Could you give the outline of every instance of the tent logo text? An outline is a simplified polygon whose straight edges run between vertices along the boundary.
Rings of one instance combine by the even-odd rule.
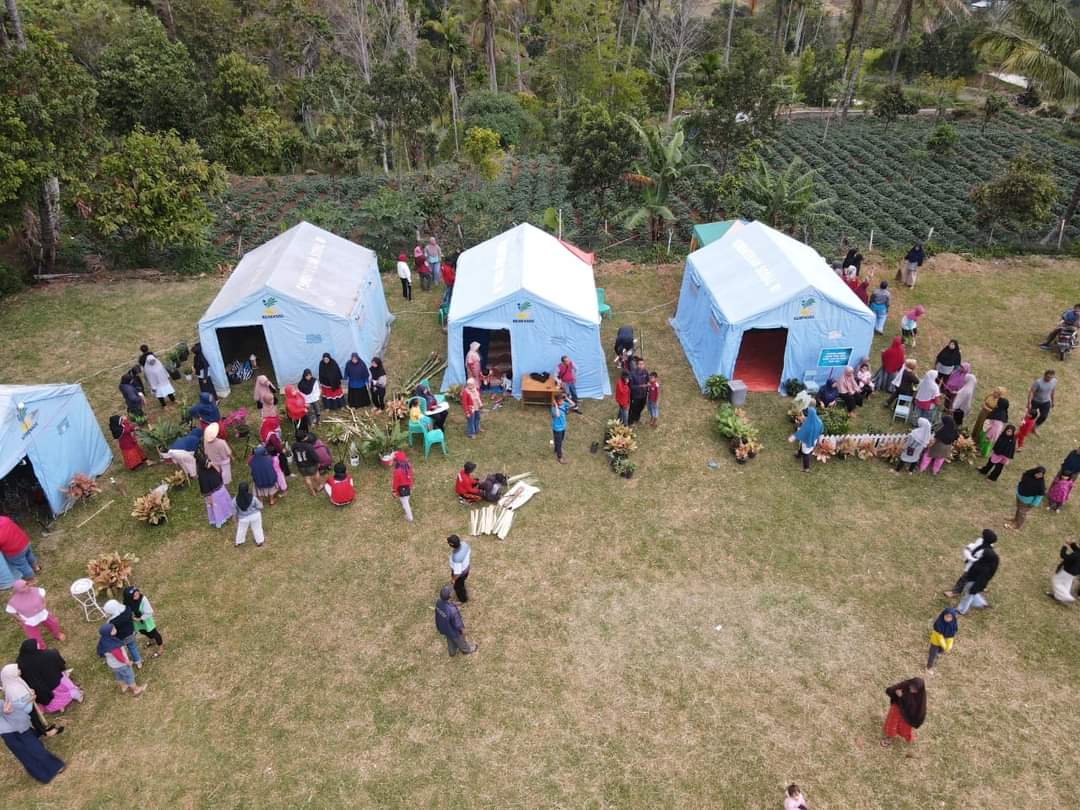
[[[531,301],[526,300],[518,303],[518,311],[514,317],[514,321],[518,323],[531,323],[535,321],[531,316]]]
[[[38,410],[28,411],[25,404],[19,403],[16,409],[16,414],[20,424],[24,438],[37,427]]]
[[[277,298],[271,296],[267,298],[262,299],[262,302],[264,309],[262,316],[263,319],[281,318],[285,316],[276,309]]]
[[[815,316],[815,311],[816,299],[813,297],[809,297],[800,300],[800,308],[794,320],[813,319]]]

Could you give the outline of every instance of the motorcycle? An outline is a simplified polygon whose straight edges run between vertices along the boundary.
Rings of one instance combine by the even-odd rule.
[[[1055,347],[1061,361],[1064,362],[1068,354],[1080,344],[1080,330],[1076,327],[1065,326],[1060,328]]]

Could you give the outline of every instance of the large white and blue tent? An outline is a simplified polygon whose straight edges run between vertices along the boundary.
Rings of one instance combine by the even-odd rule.
[[[752,390],[776,390],[789,378],[823,380],[868,355],[873,336],[874,315],[813,248],[759,222],[735,221],[715,240],[687,256],[678,306],[671,323],[700,386],[712,374],[751,377],[758,385],[749,385]]]
[[[461,253],[448,316],[448,342],[447,365],[441,388],[466,383],[464,356],[473,338],[481,344],[482,359],[489,365],[487,337],[501,333],[509,338],[509,359],[513,370],[514,396],[520,396],[521,376],[536,372],[554,372],[563,354],[571,357],[577,368],[576,386],[579,398],[601,398],[612,393],[600,337],[600,318],[593,270],[589,255],[526,222]]]
[[[392,318],[387,305],[374,252],[304,221],[244,255],[198,323],[199,337],[215,388],[222,397],[228,394],[230,386],[224,367],[234,360],[244,360],[253,344],[268,354],[278,386],[298,381],[305,367],[315,369],[324,351],[342,363],[355,351],[367,362],[386,347]]]
[[[83,390],[79,384],[41,384],[37,385],[0,385],[0,478],[7,476],[17,465],[29,462],[53,513],[60,514],[72,504],[64,491],[77,473],[94,477],[103,474],[112,462],[112,454]]]

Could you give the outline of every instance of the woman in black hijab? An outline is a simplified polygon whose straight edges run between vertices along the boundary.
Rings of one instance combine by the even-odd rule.
[[[936,358],[936,367],[941,383],[944,383],[946,378],[955,370],[959,367],[962,361],[961,353],[958,344],[957,340],[950,340],[947,344],[938,354]]]
[[[314,424],[318,425],[321,420],[321,391],[318,387],[319,383],[310,369],[304,368],[301,379],[296,386],[298,391],[302,394],[310,412],[314,417]],[[302,428],[305,432],[309,427],[307,418],[305,414]]]
[[[921,459],[919,467],[920,472],[924,471],[932,464],[931,470],[933,475],[938,474],[946,461],[951,456],[953,445],[959,436],[959,432],[956,426],[954,418],[948,414],[943,414],[941,426],[934,435],[934,441]]]
[[[217,398],[215,389],[209,375],[209,364],[202,351],[201,342],[196,342],[192,347],[192,363],[194,372],[201,392],[209,393],[215,400]]]
[[[380,357],[373,357],[369,368],[371,391],[371,397],[372,403],[377,410],[385,410],[385,399],[387,384],[387,373],[382,360]]]
[[[1024,472],[1018,484],[1016,492],[1016,510],[1012,521],[1005,521],[1006,528],[1020,530],[1024,524],[1028,511],[1040,505],[1046,493],[1045,473],[1046,469],[1041,465]]]
[[[130,373],[122,376],[119,386],[119,390],[124,400],[125,406],[129,414],[138,417],[143,417],[143,410],[144,398],[135,386]]]
[[[1016,446],[1016,427],[1010,424],[1005,426],[1004,430],[995,442],[986,465],[979,469],[980,473],[987,476],[988,481],[997,481],[1004,467],[1014,458]]]
[[[898,736],[910,743],[915,739],[914,730],[920,727],[925,721],[927,705],[925,684],[922,678],[912,678],[890,686],[885,690],[890,702],[890,706],[884,726],[884,736],[881,744],[886,747],[891,744],[891,738]]]
[[[342,387],[342,373],[339,365],[328,353],[324,353],[319,364],[318,378],[325,407],[329,410],[336,410],[345,407],[345,397]]]
[[[21,645],[16,662],[22,678],[35,693],[35,701],[45,713],[62,711],[72,700],[82,702],[83,698],[82,692],[69,678],[65,661],[58,651],[51,649],[39,650],[35,640],[27,639]]]

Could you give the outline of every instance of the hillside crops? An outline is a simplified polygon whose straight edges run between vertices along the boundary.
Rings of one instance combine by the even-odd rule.
[[[933,226],[933,243],[961,250],[986,245],[988,237],[975,226],[975,211],[966,198],[973,186],[992,177],[1014,155],[1028,145],[1036,156],[1051,159],[1062,198],[1056,211],[1060,217],[1068,197],[1080,176],[1080,149],[1055,137],[1060,125],[1055,122],[1009,114],[989,125],[983,134],[978,123],[953,122],[960,137],[952,155],[928,153],[925,142],[937,123],[931,119],[914,118],[903,120],[886,129],[878,119],[856,118],[840,128],[833,123],[823,144],[824,121],[796,121],[780,129],[779,140],[768,149],[768,159],[778,167],[798,156],[819,173],[820,192],[833,198],[836,220],[822,228],[813,238],[818,247],[834,249],[843,235],[865,246],[873,229],[875,247],[901,249],[925,238]],[[1018,234],[1000,234],[994,241],[1017,243]]]

